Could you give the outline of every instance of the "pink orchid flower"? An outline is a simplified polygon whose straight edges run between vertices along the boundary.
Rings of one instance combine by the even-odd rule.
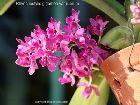
[[[131,20],[132,25],[133,24],[137,24],[140,23],[140,2],[137,3],[132,5],[130,5],[130,9],[132,13],[133,17]]]
[[[105,31],[105,26],[110,22],[108,21],[103,22],[103,20],[101,16],[97,15],[96,18],[97,19],[90,18],[90,21],[91,25],[87,25],[89,26],[87,28],[92,32],[90,33],[94,34],[98,36],[102,36],[103,34],[104,29]]]
[[[99,92],[98,88],[97,88],[93,85],[86,83],[80,82],[82,83],[78,83],[77,86],[80,87],[85,87],[84,92],[83,90],[82,96],[87,99],[88,98],[89,98],[93,90],[97,96],[100,96],[100,92]]]
[[[80,11],[76,11],[72,8],[72,15],[67,17],[66,18],[66,25],[64,25],[62,31],[60,27],[61,23],[62,22],[58,21],[57,21],[53,18],[51,18],[45,31],[38,25],[36,25],[36,27],[29,37],[25,36],[24,41],[20,39],[16,39],[19,43],[16,53],[18,57],[18,58],[15,63],[23,67],[29,67],[28,71],[31,76],[38,68],[38,63],[43,67],[47,67],[50,72],[56,71],[55,70],[58,65],[60,70],[63,74],[64,75],[57,80],[63,85],[64,84],[70,83],[73,87],[76,83],[76,78],[78,79],[87,77],[87,78],[92,76],[93,72],[93,67],[96,65],[100,65],[102,61],[103,60],[108,56],[108,52],[98,47],[98,45],[95,39],[92,39],[92,37],[89,32],[84,28],[80,26],[79,21],[79,15]],[[90,33],[95,34],[99,36],[102,36],[105,29],[105,27],[108,23],[108,21],[103,22],[103,19],[98,15],[95,20],[91,18],[90,21],[91,25],[88,26],[88,29],[92,32]],[[99,91],[95,86],[91,84],[92,80],[90,77],[90,82],[88,83],[78,83],[77,86],[81,87],[85,87],[82,95],[83,95],[84,98],[88,98],[91,94],[93,90],[97,96],[99,95]],[[54,54],[58,52],[62,52],[62,56],[57,56]]]

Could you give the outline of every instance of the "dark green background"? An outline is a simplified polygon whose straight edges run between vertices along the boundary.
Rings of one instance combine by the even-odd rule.
[[[62,1],[67,2],[79,2],[80,6],[64,6],[66,5],[58,6],[44,6],[46,7],[38,6],[17,6],[15,2],[10,8],[4,15],[0,17],[0,105],[37,105],[39,104],[35,104],[35,101],[51,100],[52,101],[67,101],[69,102],[76,88],[77,87],[72,87],[69,85],[65,85],[61,86],[58,81],[58,77],[62,75],[59,71],[58,68],[54,73],[50,73],[47,69],[48,68],[42,68],[38,70],[31,76],[30,77],[27,71],[27,68],[24,68],[20,67],[14,63],[17,58],[15,54],[17,47],[18,44],[15,39],[19,38],[23,39],[25,35],[29,36],[31,31],[33,31],[35,25],[39,24],[43,29],[45,29],[50,18],[51,17],[53,17],[57,19],[57,20],[61,20],[62,24],[65,24],[65,18],[66,16],[71,14],[71,9],[74,8],[75,10],[79,10],[81,11],[80,16],[80,23],[84,28],[88,23],[89,25],[89,21],[88,21],[90,17],[95,17],[96,15],[100,15],[105,19],[110,21],[110,22],[107,29],[109,29],[117,25],[116,23],[103,13],[100,11],[85,3],[80,0],[37,0],[40,2],[45,2],[43,1],[51,2],[55,1],[56,2]],[[113,95],[114,94],[110,93],[110,97],[108,105],[117,105],[116,100]],[[28,1],[38,1],[36,0],[16,0],[21,2]],[[122,4],[123,4],[123,0],[120,0]],[[57,105],[64,105],[62,104],[56,104]],[[51,104],[51,105],[55,105],[55,104]]]

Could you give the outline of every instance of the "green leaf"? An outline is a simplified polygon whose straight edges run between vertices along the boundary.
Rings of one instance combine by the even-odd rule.
[[[0,15],[3,15],[9,7],[13,4],[15,0],[0,0]]]
[[[119,50],[131,45],[132,43],[132,33],[131,29],[127,28],[129,27],[118,26],[110,30],[105,34],[101,40],[101,42],[100,43],[104,45],[108,45],[109,47],[114,49]]]
[[[125,16],[125,10],[124,6],[117,1],[115,0],[104,0],[105,2],[115,10],[117,11],[115,12],[118,12],[121,16]]]
[[[83,0],[86,2],[97,8],[109,16],[111,17],[109,18],[111,18],[120,25],[126,25],[127,23],[126,19],[124,18],[126,17],[120,16],[122,15],[117,12],[119,11],[115,11],[117,10],[112,7],[114,6],[110,6],[107,2],[104,1],[106,0]],[[115,4],[118,6],[120,5]]]
[[[138,25],[136,25],[134,30],[135,40],[136,43],[140,42],[140,24]]]
[[[131,1],[129,0],[125,0],[124,4],[125,10],[125,15],[128,20],[129,20],[130,16],[130,7]]]
[[[93,78],[94,78],[93,81],[94,81],[93,84],[98,87],[98,88],[100,91],[100,96],[96,96],[94,92],[93,91],[91,95],[88,99],[84,99],[82,96],[82,93],[84,89],[83,87],[78,87],[71,100],[69,104],[70,105],[107,105],[109,93],[109,87],[105,78],[101,72],[97,71],[96,71]],[[81,79],[80,82],[89,82],[85,79]]]

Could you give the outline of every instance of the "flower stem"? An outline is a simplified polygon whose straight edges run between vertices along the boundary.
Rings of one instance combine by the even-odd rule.
[[[132,44],[132,48],[130,52],[129,58],[129,62],[130,68],[134,70],[133,65],[132,67],[131,60],[132,52],[134,48],[135,41],[135,37],[134,33],[135,35],[134,30],[135,25],[133,23],[132,25],[132,34],[133,32],[132,37],[132,42],[133,40]],[[138,1],[136,0],[131,0],[131,3],[134,4]]]
[[[90,86],[92,82],[92,75],[91,77],[90,75],[89,80],[88,86]]]
[[[99,45],[101,38],[101,36],[99,36],[98,42],[98,46]]]

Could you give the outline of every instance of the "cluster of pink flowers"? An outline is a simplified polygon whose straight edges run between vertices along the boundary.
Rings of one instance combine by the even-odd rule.
[[[133,24],[137,24],[140,23],[140,2],[137,2],[137,3],[130,6],[130,9],[132,13],[133,17],[131,20],[132,25]]]
[[[104,59],[108,57],[108,52],[98,47],[98,44],[95,39],[92,39],[90,33],[95,34],[99,36],[103,35],[103,31],[108,21],[104,22],[100,16],[97,16],[95,21],[93,18],[90,19],[91,25],[89,25],[87,29],[83,28],[79,25],[79,21],[80,21],[78,18],[80,11],[76,12],[73,8],[72,10],[72,16],[66,17],[66,25],[63,26],[63,29],[60,29],[60,25],[61,23],[59,20],[58,22],[53,18],[51,18],[47,28],[45,31],[43,30],[37,25],[35,30],[32,32],[30,37],[25,36],[25,41],[20,40],[22,39],[18,39],[16,40],[20,43],[18,47],[16,54],[18,57],[17,61],[16,59],[16,64],[21,66],[24,67],[29,67],[28,71],[31,76],[38,68],[38,66],[37,61],[43,67],[47,66],[48,70],[52,72],[56,69],[57,65],[59,65],[60,70],[63,74],[64,73],[62,77],[59,78],[59,83],[64,84],[70,83],[72,87],[74,85],[80,86],[80,87],[84,85],[85,89],[83,93],[83,97],[88,98],[93,90],[97,94],[95,95],[99,95],[99,90],[93,85],[92,84],[92,78],[91,78],[94,72],[94,69],[93,69],[95,65],[100,65],[100,64]],[[90,78],[90,79],[89,83],[78,83],[76,82],[76,78]],[[62,52],[62,56],[55,56],[57,55],[53,54],[58,52]]]
[[[103,34],[104,29],[105,31],[105,27],[108,23],[108,21],[103,22],[103,20],[98,14],[96,17],[96,20],[92,18],[90,18],[90,21],[91,25],[88,25],[88,29],[92,32],[90,33],[100,36],[104,35]]]

